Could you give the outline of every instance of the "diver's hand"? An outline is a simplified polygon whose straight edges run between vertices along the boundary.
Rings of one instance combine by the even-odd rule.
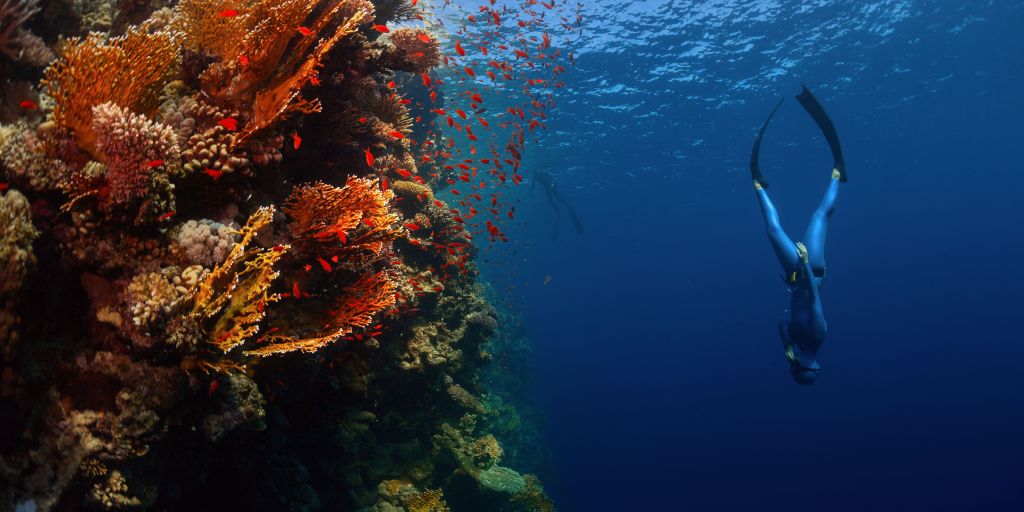
[[[797,254],[801,261],[805,263],[809,262],[809,257],[807,249],[805,245],[801,242],[796,242],[796,248]]]
[[[839,181],[841,178],[841,174],[839,170],[835,168],[834,168],[831,176],[833,180],[835,180]]]

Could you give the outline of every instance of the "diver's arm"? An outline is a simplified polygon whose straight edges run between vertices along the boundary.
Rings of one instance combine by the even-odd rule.
[[[813,273],[807,247],[802,243],[796,243],[796,248],[798,263],[801,270],[799,278],[801,282],[799,287],[807,289],[809,295],[814,303],[819,303],[819,295],[818,284]]]
[[[798,261],[796,246],[782,228],[779,215],[765,190],[756,179],[754,183],[756,193],[772,247],[786,275],[792,271]]]

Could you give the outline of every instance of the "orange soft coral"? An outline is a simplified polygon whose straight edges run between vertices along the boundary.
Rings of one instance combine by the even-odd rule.
[[[54,62],[45,72],[44,86],[55,101],[53,116],[58,125],[73,131],[79,147],[94,154],[96,137],[93,127],[93,107],[108,102],[137,113],[146,113],[155,108],[159,91],[171,77],[178,63],[178,49],[171,34],[164,32],[150,34],[134,28],[122,36],[105,40],[104,34],[92,33],[83,39],[75,39],[68,42],[60,59]]]

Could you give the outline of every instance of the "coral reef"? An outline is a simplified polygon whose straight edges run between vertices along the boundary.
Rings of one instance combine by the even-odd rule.
[[[388,24],[422,19],[427,7],[404,0],[122,0],[0,0],[0,71],[18,71],[0,90],[0,437],[0,510],[368,510],[373,511],[554,510],[534,473],[544,462],[522,443],[537,443],[513,397],[486,383],[495,357],[515,357],[502,313],[492,307],[477,279],[474,213],[454,195],[435,195],[442,176],[478,181],[466,158],[464,179],[439,163],[453,157],[454,139],[434,132],[440,80],[430,78],[445,61],[438,32],[422,27],[383,29]]]

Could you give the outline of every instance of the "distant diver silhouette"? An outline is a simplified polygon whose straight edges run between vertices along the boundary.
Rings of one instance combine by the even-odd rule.
[[[837,133],[831,121],[820,104],[804,85],[802,93],[795,97],[816,123],[829,144],[834,160],[830,182],[823,199],[811,218],[803,242],[793,242],[782,229],[779,216],[766,191],[768,184],[760,171],[758,160],[759,149],[765,130],[783,100],[777,103],[758,132],[752,151],[750,166],[755,190],[773,249],[784,271],[784,279],[789,289],[790,305],[779,325],[779,330],[793,379],[804,386],[814,382],[821,368],[816,358],[827,332],[827,326],[819,293],[824,281],[826,268],[824,254],[827,226],[829,220],[834,212],[840,183],[847,181],[846,170]]]
[[[553,176],[541,171],[534,171],[531,190],[535,190],[538,183],[542,186],[552,207],[556,213],[556,217],[552,236],[552,240],[556,238],[561,214],[561,209],[557,203],[561,203],[568,211],[577,233],[582,234],[584,230],[581,222],[574,210],[559,193],[555,185]]]

